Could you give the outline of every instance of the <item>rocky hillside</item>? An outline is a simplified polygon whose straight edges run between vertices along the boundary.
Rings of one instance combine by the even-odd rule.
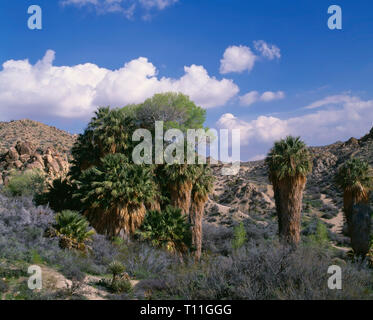
[[[27,119],[7,122],[0,122],[0,154],[4,153],[10,148],[15,146],[18,141],[22,142],[27,141],[41,149],[45,150],[49,147],[60,153],[69,153],[72,146],[76,138],[76,135],[72,135],[67,132],[39,122]]]
[[[338,236],[341,244],[349,241],[341,236],[343,225],[342,201],[341,193],[336,187],[333,181],[338,167],[351,157],[359,157],[366,160],[373,166],[373,128],[369,133],[360,139],[352,138],[345,142],[338,142],[327,146],[310,148],[313,159],[313,170],[308,180],[304,196],[302,221],[303,225],[303,232],[307,233],[313,218],[317,217],[324,221],[332,233]],[[267,226],[276,221],[273,191],[267,177],[267,169],[264,161],[258,161],[241,163],[240,173],[236,176],[221,176],[221,164],[214,166],[216,179],[214,191],[207,205],[206,221],[213,223],[227,225],[231,225],[239,221],[251,221]]]
[[[0,122],[0,184],[6,184],[10,173],[15,170],[23,171],[30,169],[39,169],[47,174],[50,180],[65,175],[68,170],[68,161],[71,157],[70,152],[77,136],[51,126],[32,120],[26,119],[16,121],[4,122]]]
[[[45,173],[50,181],[56,178],[65,176],[69,169],[69,165],[66,153],[60,154],[50,147],[48,147],[44,150],[40,148],[36,148],[36,146],[30,142],[26,141],[24,142],[18,141],[16,145],[4,153],[0,155],[0,184],[7,184],[10,175],[14,170],[23,171],[37,169]]]

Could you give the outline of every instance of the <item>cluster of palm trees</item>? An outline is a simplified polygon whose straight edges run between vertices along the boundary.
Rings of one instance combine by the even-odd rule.
[[[273,186],[278,222],[279,237],[285,243],[295,246],[300,242],[300,237],[301,215],[303,192],[307,181],[307,176],[312,170],[312,159],[305,143],[298,137],[287,136],[286,138],[276,142],[266,158],[269,179]],[[343,193],[345,219],[348,227],[348,233],[351,238],[352,247],[355,253],[362,256],[366,255],[370,247],[370,192],[373,186],[373,178],[371,168],[367,162],[357,158],[352,158],[342,165],[339,169],[336,176],[336,184],[342,189]]]
[[[204,213],[204,207],[213,184],[213,178],[212,173],[208,165],[171,164],[143,165],[134,164],[131,156],[135,143],[130,140],[135,129],[150,126],[148,122],[141,123],[135,113],[145,113],[141,106],[132,106],[123,109],[98,108],[83,134],[79,136],[72,150],[73,158],[72,165],[67,181],[55,184],[64,186],[63,190],[69,190],[70,201],[62,203],[67,205],[79,202],[78,210],[84,214],[96,231],[111,237],[133,238],[149,211],[170,212],[169,206],[180,209],[181,214],[191,226],[193,250],[196,260],[200,259],[202,248],[202,217]],[[180,113],[188,116],[188,112],[181,113],[180,101],[185,102],[185,96],[166,94],[167,103],[176,104],[175,108]],[[49,195],[58,194],[52,186]],[[158,95],[156,101],[164,99],[163,95]],[[180,115],[180,122],[183,126],[185,122]],[[167,125],[179,125],[173,121]],[[161,119],[156,118],[152,120],[164,120],[164,113]],[[149,108],[148,102],[143,108]],[[189,108],[194,108],[189,103]]]

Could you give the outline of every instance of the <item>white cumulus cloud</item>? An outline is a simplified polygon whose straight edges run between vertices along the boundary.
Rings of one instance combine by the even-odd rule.
[[[259,52],[258,56],[252,51],[250,47],[242,45],[238,46],[233,45],[226,49],[220,62],[220,74],[234,73],[241,73],[245,71],[250,72],[253,68],[256,62],[260,60],[260,56],[270,60],[277,59],[281,59],[281,53],[279,48],[275,45],[269,44],[262,40],[257,40],[259,41],[254,41],[254,45],[255,49]]]
[[[261,94],[257,91],[252,91],[240,97],[239,98],[240,104],[243,106],[249,106],[257,102],[269,102],[275,100],[279,100],[285,98],[285,93],[282,91],[273,92],[271,91],[267,91],[262,94]]]
[[[99,105],[123,106],[132,103],[139,103],[157,93],[171,91],[181,92],[190,96],[193,101],[205,108],[211,108],[224,105],[239,92],[239,88],[232,80],[224,79],[219,80],[210,76],[203,66],[192,65],[184,67],[185,73],[179,78],[158,77],[156,67],[144,57],[133,60],[116,70],[111,70],[89,63],[72,66],[54,66],[53,62],[55,55],[54,51],[48,50],[43,59],[33,65],[27,60],[10,60],[5,62],[0,73],[0,119],[4,120],[29,116],[35,118],[39,115],[47,115],[68,118],[88,118]]]
[[[246,71],[250,72],[254,66],[257,57],[255,55],[248,46],[231,46],[226,49],[223,56],[223,59],[221,60],[220,71],[221,74],[225,74],[233,72],[241,72]]]

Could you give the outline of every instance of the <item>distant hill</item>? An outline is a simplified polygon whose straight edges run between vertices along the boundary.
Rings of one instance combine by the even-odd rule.
[[[66,154],[70,153],[71,148],[76,139],[77,135],[73,135],[65,131],[56,128],[52,126],[49,126],[39,122],[27,119],[19,120],[7,122],[0,122],[0,154],[6,151],[17,143],[17,141],[28,141],[44,150],[50,147],[62,154]]]

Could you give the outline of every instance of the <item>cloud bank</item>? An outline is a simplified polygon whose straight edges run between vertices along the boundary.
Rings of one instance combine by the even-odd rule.
[[[289,134],[302,137],[309,145],[325,145],[342,139],[344,140],[353,136],[360,137],[368,132],[373,127],[373,100],[363,101],[357,97],[346,96],[342,99],[336,99],[335,96],[331,96],[311,104],[316,108],[322,105],[321,101],[330,103],[332,101],[340,101],[338,106],[323,110],[314,110],[313,112],[300,116],[287,119],[282,119],[270,116],[261,116],[254,120],[250,121],[244,121],[229,113],[223,114],[216,124],[219,128],[241,129],[241,145],[246,147],[250,152],[251,157],[267,152],[272,145],[274,141],[282,138]]]
[[[3,64],[3,68],[0,72],[0,120],[6,120],[28,116],[35,118],[39,115],[67,118],[75,118],[88,119],[97,106],[108,105],[119,107],[132,103],[139,103],[157,93],[170,91],[181,92],[188,95],[197,104],[205,108],[211,108],[224,105],[239,92],[239,88],[232,80],[226,79],[219,80],[210,76],[203,66],[192,65],[184,67],[185,74],[176,79],[157,76],[157,69],[147,58],[141,57],[124,64],[124,66],[116,70],[111,70],[89,63],[72,66],[54,66],[55,51],[48,50],[43,59],[33,65],[27,60],[9,60]]]

